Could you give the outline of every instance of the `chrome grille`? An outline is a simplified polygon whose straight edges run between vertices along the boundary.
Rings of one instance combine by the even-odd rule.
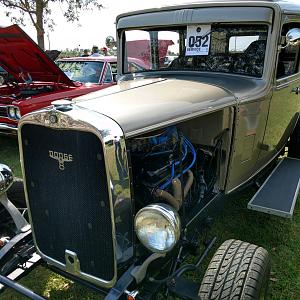
[[[0,106],[0,117],[8,117],[7,108],[6,106]]]
[[[30,212],[36,244],[40,252],[45,256],[67,267],[70,262],[66,256],[68,252],[75,253],[80,263],[80,271],[106,281],[112,280],[114,276],[114,252],[111,215],[106,173],[102,145],[100,139],[92,133],[74,130],[61,130],[28,124],[22,126],[22,142],[24,166],[26,177],[26,186]]]

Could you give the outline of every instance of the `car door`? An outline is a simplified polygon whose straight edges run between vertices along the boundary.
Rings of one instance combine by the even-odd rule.
[[[300,87],[300,82],[299,61],[300,55],[299,51],[300,47],[299,45],[291,45],[282,49],[278,56],[276,75],[272,99],[271,99],[267,122],[264,139],[259,157],[259,164],[262,165],[266,163],[276,155],[286,143],[296,123],[299,110],[300,110],[300,94],[298,90]],[[289,30],[293,28],[300,28],[300,17],[298,17],[296,22],[287,22],[283,24],[281,35],[283,40]]]

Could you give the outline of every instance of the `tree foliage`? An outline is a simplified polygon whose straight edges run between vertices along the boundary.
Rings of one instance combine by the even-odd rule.
[[[80,11],[85,10],[91,9],[93,6],[99,9],[103,6],[97,2],[99,0],[0,0],[0,6],[5,7],[6,11],[6,16],[11,18],[11,21],[14,23],[25,26],[26,24],[26,17],[29,17],[33,26],[35,27],[37,34],[37,40],[40,47],[44,50],[44,39],[45,29],[53,30],[55,23],[50,6],[56,3],[62,5],[62,8],[67,8],[62,12],[67,21],[79,21]]]

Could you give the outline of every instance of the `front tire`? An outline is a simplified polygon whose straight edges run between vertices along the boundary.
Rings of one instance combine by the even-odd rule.
[[[221,299],[226,300],[232,299],[237,300],[251,300],[266,299],[266,295],[270,270],[270,261],[268,253],[264,248],[238,240],[228,240],[223,243],[216,252],[212,259],[204,276],[199,291],[200,299],[205,300]]]

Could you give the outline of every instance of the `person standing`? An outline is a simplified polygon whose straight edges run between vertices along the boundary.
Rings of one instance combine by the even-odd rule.
[[[96,56],[100,56],[99,50],[98,46],[93,46],[92,48],[92,52],[91,56],[95,57]]]
[[[84,49],[84,51],[82,55],[80,56],[82,57],[86,57],[90,56],[89,50],[88,49]]]

